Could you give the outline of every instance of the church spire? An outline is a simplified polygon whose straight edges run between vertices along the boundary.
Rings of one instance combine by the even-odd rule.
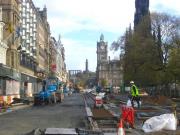
[[[86,64],[85,62],[86,67],[86,71],[85,69],[86,73],[89,71],[88,68],[88,59],[86,59]]]
[[[142,21],[143,17],[147,16],[148,14],[149,16],[149,0],[135,0],[135,7],[136,9],[134,17],[134,27],[135,27]]]
[[[104,36],[105,35],[101,34],[100,39],[100,41],[104,41]]]
[[[61,43],[61,35],[59,33],[58,42]]]

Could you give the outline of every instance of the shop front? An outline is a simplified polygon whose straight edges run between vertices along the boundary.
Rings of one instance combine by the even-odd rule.
[[[3,101],[8,102],[12,102],[12,99],[15,97],[20,97],[20,84],[21,74],[17,71],[14,69],[8,67],[2,64],[0,66],[0,99],[1,103]]]
[[[37,77],[35,76],[31,76],[27,74],[23,73],[21,73],[21,78],[20,89],[20,93],[21,97],[32,97],[35,92],[36,92],[38,88],[37,83]]]

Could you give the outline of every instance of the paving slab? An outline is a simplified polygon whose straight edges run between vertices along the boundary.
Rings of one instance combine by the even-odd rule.
[[[45,135],[77,135],[77,133],[75,129],[73,128],[47,128],[45,132]]]

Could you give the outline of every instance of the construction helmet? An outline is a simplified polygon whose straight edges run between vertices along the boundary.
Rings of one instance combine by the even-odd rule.
[[[134,81],[130,81],[130,84],[134,84]]]

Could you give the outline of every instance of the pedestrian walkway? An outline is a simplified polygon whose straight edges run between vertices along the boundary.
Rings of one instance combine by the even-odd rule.
[[[0,115],[2,115],[13,112],[14,111],[15,111],[26,108],[32,106],[32,104],[29,104],[29,105],[21,103],[22,104],[17,103],[19,104],[14,104],[13,106],[6,108],[8,109],[4,112],[2,112],[1,110]]]

